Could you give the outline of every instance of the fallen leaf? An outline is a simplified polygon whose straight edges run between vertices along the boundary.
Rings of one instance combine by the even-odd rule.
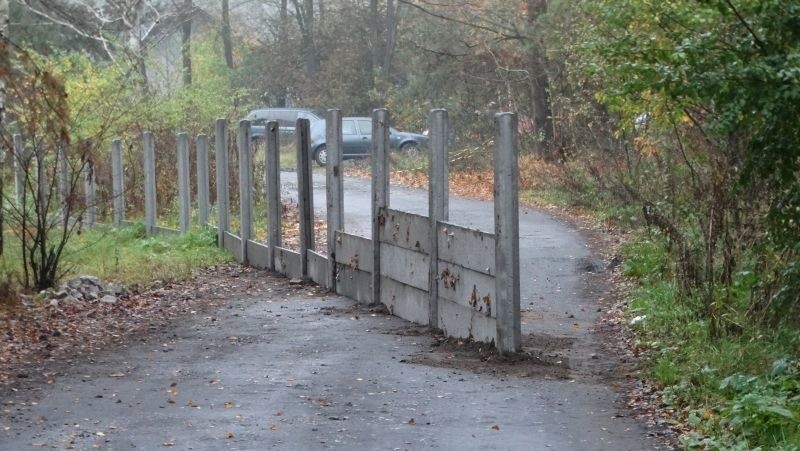
[[[167,447],[174,446],[175,444],[175,439],[169,439],[163,443],[163,446]]]
[[[274,431],[278,429],[278,425],[276,424],[272,424],[270,428],[273,432]]]
[[[497,424],[492,424],[491,427],[491,429],[498,430],[498,432],[500,428],[499,427]]]
[[[416,425],[416,422],[414,418],[411,418],[407,423],[410,425]]]
[[[228,432],[226,436],[227,439],[233,439],[235,437],[233,433],[232,432]]]
[[[224,408],[226,409],[230,409],[234,407],[234,403],[230,401],[224,403]]]

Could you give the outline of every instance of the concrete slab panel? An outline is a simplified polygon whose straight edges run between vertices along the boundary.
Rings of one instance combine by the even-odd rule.
[[[478,312],[473,312],[471,319],[471,329],[473,340],[485,343],[496,343],[497,337],[497,322],[496,318],[488,317]]]
[[[496,319],[488,317],[463,306],[456,304],[445,299],[440,298],[438,307],[439,315],[439,323],[440,327],[448,337],[459,338],[471,338],[477,341],[487,343],[492,343],[496,341]]]
[[[154,231],[152,232],[156,234],[175,235],[180,235],[181,231],[177,229],[170,228],[161,226],[154,226],[152,230]]]
[[[496,289],[494,277],[456,265],[440,261],[438,267],[438,275],[439,297],[473,310],[485,316],[496,317],[497,311],[495,304],[496,300]]]
[[[301,266],[300,255],[298,252],[283,248],[277,247],[275,251],[275,267],[276,271],[292,279],[298,279],[302,278],[302,270]]]
[[[242,251],[241,240],[238,236],[234,235],[229,232],[224,232],[223,243],[223,247],[231,253],[236,261],[241,263],[243,260]]]
[[[440,222],[437,229],[439,260],[457,264],[464,267],[489,275],[495,275],[495,239],[493,234],[474,229],[467,228],[448,223]]]
[[[354,269],[371,272],[373,267],[372,258],[373,253],[372,244],[372,240],[359,236],[337,231],[336,234],[336,259],[337,263],[342,264]]]
[[[247,240],[247,253],[249,266],[264,270],[269,268],[269,261],[268,259],[269,249],[267,245],[250,240]]]
[[[427,217],[419,215],[401,211],[389,209],[386,215],[386,221],[380,232],[380,238],[381,242],[390,243],[403,248],[424,253],[426,254],[430,252],[430,222]]]
[[[381,243],[381,275],[421,290],[428,291],[429,275],[429,257],[425,254],[396,246],[391,244]]]
[[[337,283],[336,285],[337,293],[355,300],[358,302],[368,304],[372,302],[371,297],[371,273],[353,268],[347,265],[337,264]]]
[[[314,251],[307,251],[308,267],[308,275],[310,279],[321,287],[328,288],[327,283],[328,261],[327,257]]]
[[[429,321],[429,296],[428,292],[396,281],[390,278],[384,277],[382,281],[381,302],[389,308],[390,312],[394,315],[418,324],[428,325]]]
[[[462,338],[469,338],[471,335],[471,326],[472,310],[444,299],[440,298],[438,307],[439,317],[439,327],[447,337]]]

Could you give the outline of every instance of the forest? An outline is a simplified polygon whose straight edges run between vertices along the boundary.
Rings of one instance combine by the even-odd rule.
[[[5,95],[2,122],[4,141],[10,149],[9,133],[23,131],[51,150],[66,140],[82,155],[81,161],[107,159],[111,140],[119,136],[131,144],[147,129],[168,143],[177,131],[203,133],[218,116],[235,122],[257,107],[340,108],[345,115],[368,115],[373,108],[388,107],[398,128],[419,132],[426,128],[426,113],[433,108],[447,108],[453,125],[452,172],[489,169],[494,112],[518,112],[524,201],[556,205],[587,216],[627,237],[617,251],[626,280],[626,314],[635,337],[632,346],[647,362],[646,378],[656,387],[663,422],[679,430],[683,447],[702,449],[800,449],[800,3],[792,0],[99,0],[3,0],[0,11],[7,19],[0,62]]]

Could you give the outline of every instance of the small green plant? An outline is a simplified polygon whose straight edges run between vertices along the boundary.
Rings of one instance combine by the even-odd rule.
[[[230,257],[225,251],[217,247],[216,229],[207,228],[197,229],[183,235],[162,235],[146,236],[144,224],[139,223],[122,228],[98,227],[82,234],[70,243],[66,259],[72,275],[87,274],[96,275],[102,279],[125,284],[146,284],[155,279],[167,280],[172,279],[178,280],[188,277],[194,270],[228,261]]]
[[[624,273],[639,282],[640,287],[632,291],[629,312],[631,326],[637,335],[637,344],[646,350],[651,359],[650,377],[662,389],[664,402],[676,412],[676,418],[668,419],[668,423],[686,422],[696,431],[683,438],[683,445],[691,449],[770,449],[797,450],[800,443],[800,377],[798,347],[800,334],[789,322],[768,329],[756,321],[748,321],[744,310],[750,305],[748,295],[757,282],[750,272],[745,271],[735,274],[726,315],[739,326],[718,337],[711,336],[708,326],[709,318],[697,313],[702,310],[703,301],[679,289],[669,264],[667,247],[660,241],[640,235],[622,247]]]

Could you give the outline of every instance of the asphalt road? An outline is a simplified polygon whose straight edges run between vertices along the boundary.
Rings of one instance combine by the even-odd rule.
[[[383,313],[360,309],[350,300],[304,287],[289,286],[286,280],[258,271],[245,272],[233,281],[249,288],[246,296],[233,296],[199,309],[126,345],[59,368],[54,384],[34,382],[0,390],[4,404],[0,416],[0,450],[47,449],[280,449],[299,450],[331,448],[353,450],[437,449],[514,450],[636,450],[657,448],[644,426],[625,410],[619,394],[607,381],[580,370],[599,343],[591,329],[598,314],[592,294],[591,279],[581,268],[591,257],[580,234],[550,217],[530,210],[520,214],[524,329],[529,344],[550,338],[566,338],[574,345],[562,352],[569,371],[565,377],[529,376],[438,366],[412,363],[437,352],[437,342],[425,330]],[[346,181],[346,228],[356,233],[369,233],[368,181]],[[491,204],[451,198],[451,220],[466,225],[491,229]],[[391,207],[417,212],[425,211],[425,191],[392,188]],[[315,204],[321,208],[325,202],[317,195]]]

